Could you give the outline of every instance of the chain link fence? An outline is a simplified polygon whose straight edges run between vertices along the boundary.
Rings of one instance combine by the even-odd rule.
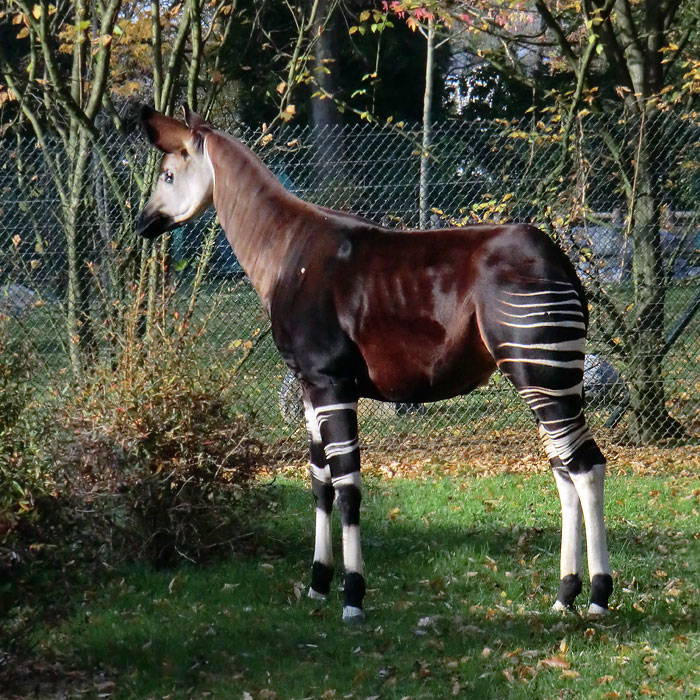
[[[700,127],[693,119],[661,114],[651,124],[590,115],[567,126],[557,122],[448,122],[433,125],[429,156],[421,157],[421,134],[417,128],[359,125],[320,132],[290,125],[272,136],[240,131],[288,190],[309,201],[358,214],[392,228],[416,228],[422,214],[432,228],[478,222],[531,221],[544,227],[570,255],[591,295],[591,331],[584,375],[590,423],[607,441],[624,443],[644,392],[662,396],[662,404],[693,446],[700,435],[700,234]],[[217,368],[234,387],[238,407],[256,419],[270,460],[303,461],[306,441],[298,386],[283,365],[271,341],[268,321],[212,214],[175,231],[167,243],[146,244],[133,236],[133,220],[149,189],[148,173],[156,159],[142,138],[105,133],[91,146],[79,212],[69,194],[75,153],[59,140],[41,144],[20,138],[0,143],[0,313],[10,334],[30,350],[35,368],[27,377],[50,402],[50,388],[71,381],[77,351],[91,334],[87,364],[104,360],[112,348],[110,330],[135,289],[145,299],[168,287],[169,318],[188,313],[199,362]],[[447,461],[479,458],[487,452],[495,460],[532,459],[539,449],[530,411],[498,372],[487,385],[466,396],[426,406],[361,401],[360,418],[366,459],[387,459],[387,455]],[[652,434],[660,443],[677,434],[661,419]],[[427,184],[421,197],[421,175]]]

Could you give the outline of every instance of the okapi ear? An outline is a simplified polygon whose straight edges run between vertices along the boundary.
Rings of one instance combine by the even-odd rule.
[[[186,143],[191,137],[190,129],[177,120],[162,114],[147,105],[143,105],[140,114],[140,119],[147,137],[152,145],[164,152],[171,153],[186,148]]]
[[[197,113],[191,110],[188,104],[185,101],[182,105],[184,116],[185,124],[193,130],[205,124],[205,120]]]

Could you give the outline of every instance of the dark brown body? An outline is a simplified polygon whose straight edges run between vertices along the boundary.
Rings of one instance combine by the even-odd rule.
[[[318,382],[322,377],[309,376],[308,353],[316,346],[327,367],[313,367],[331,381],[355,380],[359,396],[391,401],[430,402],[466,393],[485,382],[497,367],[482,326],[487,326],[488,302],[497,289],[555,276],[580,286],[570,262],[543,232],[529,225],[473,226],[424,232],[395,232],[368,224],[362,220],[323,214],[323,221],[273,295],[271,309],[275,339],[286,360],[302,380]]]

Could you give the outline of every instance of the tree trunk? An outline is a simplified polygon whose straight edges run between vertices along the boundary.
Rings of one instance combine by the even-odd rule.
[[[319,0],[316,14],[311,28],[312,38],[316,42],[313,49],[313,70],[316,83],[323,94],[333,95],[337,93],[338,58],[337,25],[334,17],[328,15],[331,10],[331,0]],[[337,167],[342,149],[342,134],[333,132],[333,127],[340,125],[340,113],[334,100],[328,97],[311,97],[311,124],[314,141],[317,170],[324,173],[329,165]],[[342,180],[341,173],[333,172],[330,179]]]
[[[636,177],[631,205],[631,235],[635,249],[633,264],[634,294],[634,317],[631,321],[634,341],[629,360],[629,373],[631,422],[627,432],[632,441],[639,443],[653,442],[661,437],[682,432],[680,425],[669,415],[666,407],[662,365],[664,342],[664,306],[666,283],[660,240],[660,200],[661,184],[654,166],[655,122],[653,116],[647,116],[646,122],[640,117],[637,147]]]
[[[431,17],[428,24],[425,79],[425,85],[423,106],[422,141],[420,168],[419,201],[419,229],[427,229],[429,224],[429,151],[432,141],[431,119],[433,92],[434,51],[435,47],[435,23]]]
[[[66,318],[68,341],[70,352],[71,367],[76,376],[82,372],[84,355],[94,352],[95,342],[90,311],[90,271],[88,267],[89,227],[85,220],[88,209],[85,200],[90,157],[90,143],[89,134],[75,125],[80,132],[76,137],[77,151],[73,157],[71,187],[68,211],[64,211],[64,222],[68,263],[68,272]]]

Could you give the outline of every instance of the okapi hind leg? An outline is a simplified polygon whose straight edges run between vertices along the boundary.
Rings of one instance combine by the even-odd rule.
[[[558,611],[573,609],[575,599],[582,589],[581,574],[582,526],[583,522],[580,501],[575,487],[568,472],[554,450],[543,426],[538,424],[539,432],[552,469],[561,504],[561,518],[560,581],[557,597],[551,609]]]
[[[599,614],[608,610],[608,600],[613,588],[603,518],[605,460],[591,434],[583,414],[583,368],[587,325],[585,303],[579,286],[568,280],[539,278],[528,280],[517,286],[509,284],[482,298],[478,316],[481,333],[499,368],[510,380],[535,415],[554,471],[562,505],[562,558],[560,584],[557,600],[563,608],[572,605],[579,588],[581,514],[585,526],[591,593],[590,613]]]
[[[604,486],[606,463],[583,417],[581,400],[554,400],[550,391],[528,387],[524,394],[537,416],[558,489],[562,507],[562,527],[560,585],[554,609],[572,608],[575,597],[581,590],[581,525],[585,526],[586,544],[591,591],[589,614],[600,615],[608,612],[608,601],[613,589],[604,522]],[[551,417],[558,414],[559,418]]]
[[[581,537],[582,521],[585,526],[587,555],[591,590],[589,614],[600,615],[609,612],[608,603],[613,587],[607,547],[604,520],[604,485],[606,466],[604,458],[590,433],[580,412],[577,421],[565,419],[550,422],[549,429],[540,423],[540,431],[547,450],[561,502],[562,518],[560,584],[553,610],[573,609],[574,598],[581,592]],[[566,429],[586,439],[568,456],[562,442],[557,445],[568,458],[564,461],[555,450],[553,436],[562,439],[561,429],[551,430],[551,424],[568,424]],[[571,427],[579,422],[583,425],[583,430]]]
[[[325,453],[314,411],[309,401],[305,400],[305,414],[309,440],[310,472],[312,488],[315,504],[315,543],[310,586],[307,597],[317,600],[326,600],[330,591],[334,570],[333,563],[331,518],[335,493],[331,480],[330,469],[326,462]]]
[[[589,615],[600,615],[609,612],[608,601],[613,589],[613,584],[607,547],[604,520],[604,486],[606,465],[604,460],[585,465],[586,469],[576,470],[570,466],[571,478],[578,494],[583,512],[586,532],[588,563],[591,585],[591,593]]]
[[[343,622],[350,623],[362,621],[364,617],[362,606],[366,590],[360,538],[360,520],[361,490],[360,463],[357,426],[357,401],[349,392],[342,392],[337,388],[330,390],[310,390],[310,399],[314,409],[314,415],[320,434],[335,496],[335,502],[341,517],[344,571],[344,589]]]

